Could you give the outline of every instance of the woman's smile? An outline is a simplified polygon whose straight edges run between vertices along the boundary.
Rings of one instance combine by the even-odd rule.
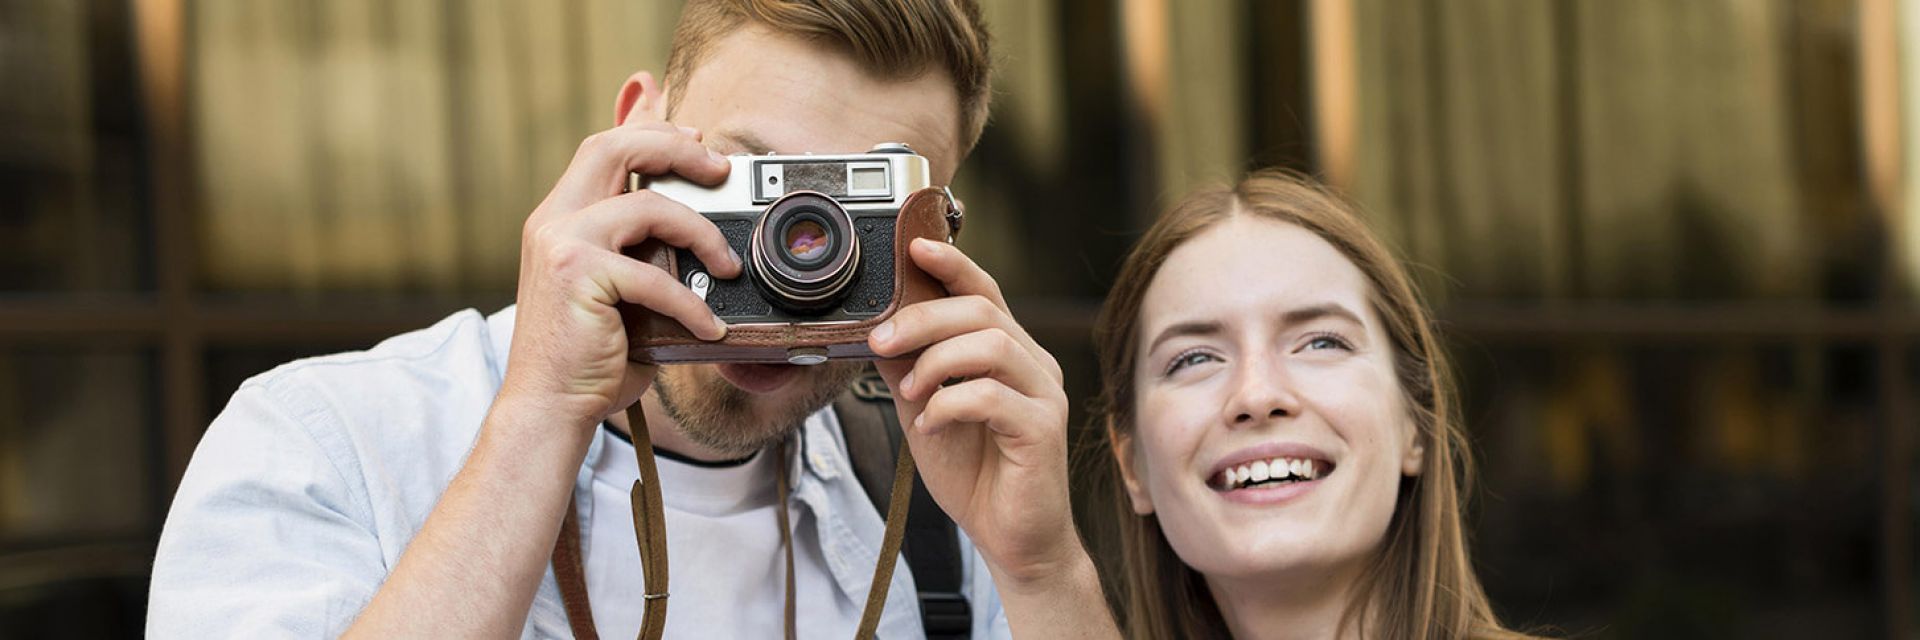
[[[1297,443],[1267,443],[1238,450],[1224,457],[1203,475],[1203,482],[1224,500],[1237,504],[1266,506],[1287,504],[1309,493],[1334,471],[1336,465],[1317,448]]]

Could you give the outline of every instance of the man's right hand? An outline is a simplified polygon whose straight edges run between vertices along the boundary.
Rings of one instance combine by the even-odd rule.
[[[578,469],[596,425],[608,415],[635,403],[651,380],[652,368],[629,364],[625,328],[615,304],[636,303],[679,321],[699,337],[717,340],[726,329],[699,297],[657,268],[626,257],[619,250],[651,238],[691,250],[723,277],[735,277],[740,267],[715,225],[686,207],[648,191],[621,193],[630,171],[656,176],[671,173],[707,185],[724,179],[730,165],[701,145],[698,132],[659,122],[623,125],[588,137],[550,194],[529,217],[524,228],[516,323],[506,376],[473,450],[394,569],[346,635],[354,637],[512,637],[519,633],[547,564]]]
[[[715,225],[688,208],[647,190],[622,193],[629,171],[649,175],[675,174],[701,184],[715,184],[725,179],[730,166],[725,158],[701,145],[699,131],[654,121],[629,123],[587,137],[556,186],[528,218],[523,229],[516,318],[507,374],[496,401],[537,412],[587,435],[603,418],[636,402],[652,379],[652,367],[629,362],[625,330],[616,303],[638,304],[680,322],[699,338],[717,340],[727,329],[698,296],[658,268],[623,255],[619,250],[651,238],[692,251],[721,278],[736,277],[741,263]]]

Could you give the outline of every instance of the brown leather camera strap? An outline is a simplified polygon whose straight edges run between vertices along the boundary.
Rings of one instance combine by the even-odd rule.
[[[576,504],[570,498],[552,556],[552,563],[570,628],[576,638],[597,640],[597,633],[592,617],[586,592]]]
[[[659,640],[662,636],[666,619],[669,577],[663,501],[648,428],[641,402],[628,407],[627,414],[640,475],[630,493],[635,531],[643,566],[643,621],[638,640]]]
[[[788,501],[790,494],[789,482],[788,453],[787,447],[783,446],[777,459],[776,483],[777,491],[777,520],[780,531],[785,564],[784,613],[785,640],[796,640],[796,595],[793,540],[791,534]]]
[[[856,640],[872,640],[886,600],[895,566],[903,540],[911,493],[914,482],[914,463],[909,446],[903,437],[896,466],[895,477],[889,502],[882,545],[876,565],[861,623],[856,634]]]
[[[629,427],[641,476],[630,493],[637,542],[643,563],[643,621],[638,640],[659,640],[664,630],[668,580],[664,511],[650,438],[641,405],[637,403],[628,409]],[[880,551],[856,640],[872,640],[880,619],[904,536],[906,518],[914,476],[914,464],[907,443],[902,440]],[[551,559],[571,631],[577,639],[598,640],[584,576],[577,511],[574,501],[570,498]],[[786,639],[795,640],[796,606],[793,545],[787,503],[789,498],[787,452],[784,448],[778,458],[777,487],[777,515],[785,554],[786,574],[784,613]]]
[[[628,411],[630,437],[634,446],[640,476],[630,492],[636,539],[643,566],[643,619],[638,638],[642,640],[659,640],[664,632],[666,600],[669,595],[664,511],[655,462],[646,421],[640,404],[636,403]],[[570,498],[552,556],[553,568],[570,629],[576,639],[598,640],[585,580],[576,502]]]

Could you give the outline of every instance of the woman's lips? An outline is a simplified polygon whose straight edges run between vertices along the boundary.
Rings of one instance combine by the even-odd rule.
[[[1255,505],[1268,505],[1289,502],[1311,491],[1335,471],[1336,466],[1322,450],[1305,444],[1269,442],[1243,448],[1221,459],[1203,481],[1213,491],[1230,502]]]
[[[1227,491],[1214,491],[1228,502],[1250,505],[1272,505],[1289,503],[1312,491],[1324,482],[1324,480],[1313,480],[1309,481],[1298,481],[1281,484],[1268,484]]]
[[[1333,458],[1323,450],[1303,443],[1283,442],[1267,442],[1241,448],[1219,458],[1207,471],[1202,480],[1212,485],[1222,473],[1231,469],[1248,465],[1256,461],[1270,461],[1276,458],[1313,461],[1318,469],[1314,477],[1321,477],[1332,471],[1335,465]]]
[[[750,393],[763,394],[772,392],[784,386],[800,373],[801,366],[788,364],[728,363],[718,365],[719,374],[731,384]]]

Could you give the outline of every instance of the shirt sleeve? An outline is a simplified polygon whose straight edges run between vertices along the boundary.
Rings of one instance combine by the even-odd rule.
[[[241,387],[201,440],[176,494],[159,542],[151,582],[147,634],[156,638],[244,637],[253,638],[337,636],[349,625],[372,596],[387,573],[364,484],[338,425],[318,402],[298,410],[271,392],[272,386],[255,380]],[[323,442],[337,445],[331,453]]]

